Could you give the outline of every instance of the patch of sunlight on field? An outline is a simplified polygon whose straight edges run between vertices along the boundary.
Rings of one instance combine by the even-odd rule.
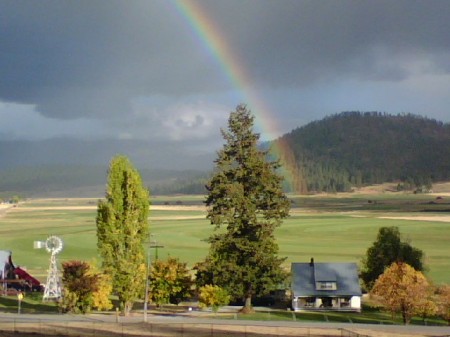
[[[408,196],[403,200],[398,196],[383,196],[371,195],[371,199],[383,204],[377,209],[371,209],[372,205],[367,202],[366,196],[360,197],[298,197],[294,204],[298,205],[302,203],[302,207],[294,208],[281,227],[275,230],[280,250],[279,257],[288,257],[284,265],[289,268],[289,262],[307,262],[313,256],[317,262],[355,262],[359,264],[367,249],[375,240],[379,228],[383,226],[398,226],[404,239],[409,240],[413,246],[424,250],[426,257],[427,273],[435,283],[450,282],[450,224],[443,222],[398,219],[397,216],[410,216],[417,215],[416,209],[430,201],[430,196]],[[58,235],[64,240],[65,248],[58,257],[60,262],[75,259],[90,261],[98,260],[95,221],[97,199],[37,199],[25,202],[0,216],[0,250],[12,250],[14,264],[27,267],[31,274],[44,281],[49,262],[49,254],[43,250],[33,250],[33,241],[46,239],[48,235]],[[151,232],[158,244],[165,247],[150,250],[152,260],[158,253],[158,258],[177,257],[191,267],[205,257],[209,246],[206,240],[212,232],[214,228],[205,217],[207,212],[201,207],[179,207],[180,202],[185,206],[201,206],[204,196],[180,196],[166,197],[158,196],[151,203],[165,206],[151,211],[149,219]],[[385,206],[389,206],[388,211],[382,210]],[[407,207],[412,207],[412,210],[404,211]],[[427,212],[431,217],[434,212]]]

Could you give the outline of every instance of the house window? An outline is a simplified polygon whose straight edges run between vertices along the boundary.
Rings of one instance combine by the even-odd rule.
[[[336,282],[325,282],[321,281],[323,282],[316,282],[316,290],[337,290],[337,286]]]

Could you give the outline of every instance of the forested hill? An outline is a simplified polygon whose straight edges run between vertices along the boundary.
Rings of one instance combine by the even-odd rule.
[[[401,181],[399,188],[425,188],[435,181],[450,180],[450,124],[411,114],[392,115],[376,112],[343,112],[308,124],[296,129],[277,140],[288,144],[293,153],[284,160],[290,161],[289,166],[295,166],[299,176],[296,189],[302,191],[345,191],[354,186],[392,181]]]

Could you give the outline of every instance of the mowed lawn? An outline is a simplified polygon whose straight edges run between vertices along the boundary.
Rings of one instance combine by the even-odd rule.
[[[375,239],[379,228],[383,226],[398,226],[405,240],[409,240],[412,245],[423,250],[426,255],[425,261],[428,268],[426,274],[436,283],[450,283],[450,222],[398,219],[421,216],[439,220],[450,214],[442,211],[445,207],[449,208],[448,204],[434,205],[432,196],[422,196],[394,197],[380,195],[368,200],[366,196],[332,197],[298,197],[294,199],[291,215],[275,233],[280,247],[280,256],[286,257],[286,269],[290,262],[307,262],[312,257],[318,262],[340,261],[360,263],[367,249]],[[12,250],[14,263],[27,268],[31,274],[44,282],[49,262],[49,255],[44,249],[33,249],[33,241],[44,240],[50,235],[60,236],[64,242],[64,251],[57,257],[60,262],[74,259],[99,262],[96,245],[95,222],[97,199],[37,199],[27,201],[0,214],[0,250]],[[177,257],[191,267],[205,257],[209,246],[206,240],[213,229],[205,217],[205,211],[202,206],[202,197],[184,197],[162,197],[152,198],[153,205],[150,213],[151,239],[156,241],[159,248],[151,248],[150,253],[151,259],[159,258],[163,259],[168,256]],[[426,208],[427,212],[418,212]]]

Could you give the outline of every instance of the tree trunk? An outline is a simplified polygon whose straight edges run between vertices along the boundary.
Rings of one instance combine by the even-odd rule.
[[[129,316],[129,315],[131,311],[133,306],[133,302],[129,301],[123,301],[122,303],[121,301],[122,313],[125,316]]]
[[[408,325],[410,323],[411,317],[409,313],[408,312],[407,308],[403,307],[405,306],[403,303],[402,307],[402,311],[401,309],[402,314],[403,322],[404,325]]]
[[[255,312],[252,306],[251,301],[251,296],[247,296],[245,300],[245,302],[244,307],[239,311],[242,313],[246,314],[250,313],[254,313]]]

